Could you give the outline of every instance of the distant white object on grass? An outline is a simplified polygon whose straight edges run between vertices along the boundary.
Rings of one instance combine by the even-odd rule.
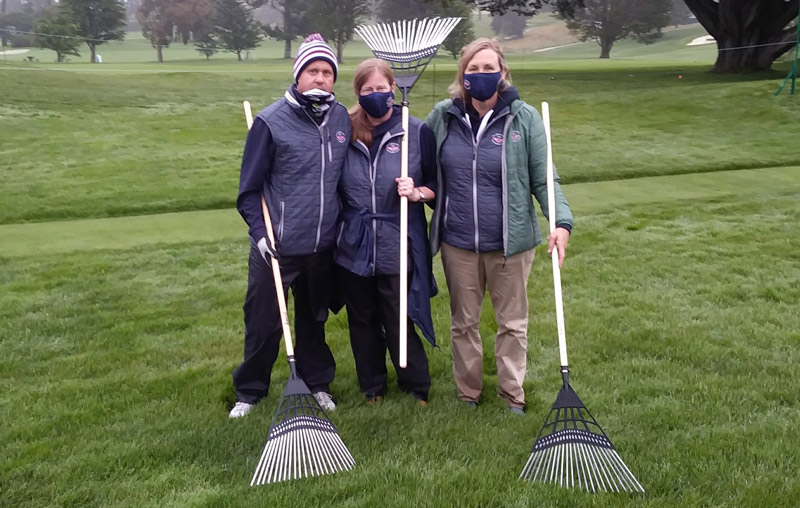
[[[714,37],[710,35],[705,35],[707,36],[698,37],[692,40],[687,46],[694,46],[710,44],[717,43]]]
[[[30,51],[30,49],[7,49],[5,50],[0,50],[0,55],[11,55],[22,54]]]
[[[95,57],[96,63],[102,63],[102,58],[100,54],[96,54]]]

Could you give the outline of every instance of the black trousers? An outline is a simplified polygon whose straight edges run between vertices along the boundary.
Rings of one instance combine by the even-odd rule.
[[[279,261],[285,297],[291,287],[294,298],[294,326],[293,333],[297,371],[312,392],[328,391],[335,374],[335,360],[325,340],[325,327],[334,274],[331,250],[303,256],[282,257]],[[268,393],[272,368],[277,357],[282,337],[282,329],[276,291],[271,267],[267,264],[256,247],[251,245],[249,260],[248,287],[243,308],[245,325],[244,360],[232,374],[238,401],[255,403]]]
[[[372,277],[361,277],[341,267],[337,267],[340,290],[347,308],[351,347],[354,355],[357,375],[362,392],[369,398],[385,394],[387,385],[386,352],[387,348],[396,371],[399,388],[421,400],[427,400],[430,384],[428,360],[422,342],[416,332],[412,321],[408,319],[407,352],[407,365],[405,369],[399,367],[399,275],[379,275]]]

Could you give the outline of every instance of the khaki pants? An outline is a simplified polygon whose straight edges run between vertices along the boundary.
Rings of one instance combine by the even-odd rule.
[[[487,286],[495,313],[498,327],[495,348],[499,396],[504,399],[513,407],[524,407],[525,401],[522,386],[526,371],[528,309],[527,284],[535,253],[534,248],[504,259],[502,252],[478,253],[461,249],[442,243],[441,251],[445,275],[450,295],[451,319],[451,342],[453,354],[453,372],[460,400],[477,402],[482,392],[482,343],[479,331],[481,305]]]

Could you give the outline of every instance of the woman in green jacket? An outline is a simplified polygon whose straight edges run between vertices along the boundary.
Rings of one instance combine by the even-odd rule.
[[[436,105],[426,120],[437,140],[438,184],[439,193],[431,226],[431,243],[434,253],[441,248],[445,275],[450,294],[453,368],[459,399],[472,407],[477,406],[482,390],[482,344],[478,329],[482,302],[487,286],[494,309],[498,327],[495,348],[499,395],[514,413],[523,414],[525,405],[523,385],[526,368],[528,311],[527,284],[534,256],[534,249],[542,240],[532,200],[533,195],[547,216],[546,167],[546,141],[542,119],[536,109],[522,101],[511,83],[510,73],[501,48],[496,41],[481,38],[462,48],[456,79],[450,88],[451,98]],[[571,212],[555,175],[556,231],[548,237],[548,254],[555,250],[562,264],[573,223]]]

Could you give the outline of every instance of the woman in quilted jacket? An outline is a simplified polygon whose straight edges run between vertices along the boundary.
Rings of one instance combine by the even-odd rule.
[[[435,198],[436,167],[433,135],[428,127],[417,118],[409,118],[409,146],[408,177],[400,178],[402,141],[401,108],[394,105],[394,78],[391,68],[382,60],[370,59],[361,63],[355,71],[354,89],[359,102],[350,110],[352,135],[339,187],[343,208],[333,261],[339,266],[340,290],[347,308],[351,345],[354,355],[358,381],[369,405],[382,399],[387,388],[386,348],[396,369],[399,389],[410,394],[423,406],[427,404],[430,381],[426,351],[414,328],[415,323],[431,344],[435,344],[429,301],[436,291],[431,268],[431,257],[423,203],[430,202]],[[409,269],[407,367],[399,369],[399,304],[401,296],[399,289],[399,266],[400,252],[399,214],[401,195],[408,198]]]
[[[510,71],[497,41],[481,38],[462,48],[456,78],[450,89],[451,97],[435,106],[426,121],[436,136],[438,171],[438,195],[431,227],[431,241],[434,254],[441,247],[443,265],[450,296],[453,367],[458,399],[471,407],[477,407],[482,391],[482,343],[479,331],[481,306],[487,286],[496,317],[497,331],[495,346],[499,395],[514,413],[523,414],[525,406],[523,383],[526,371],[528,313],[527,282],[534,257],[534,248],[542,241],[532,199],[533,195],[547,215],[546,170],[546,142],[542,119],[536,109],[522,101],[511,81]],[[548,237],[548,254],[555,250],[562,263],[573,223],[572,214],[555,175],[556,214],[556,232]]]

